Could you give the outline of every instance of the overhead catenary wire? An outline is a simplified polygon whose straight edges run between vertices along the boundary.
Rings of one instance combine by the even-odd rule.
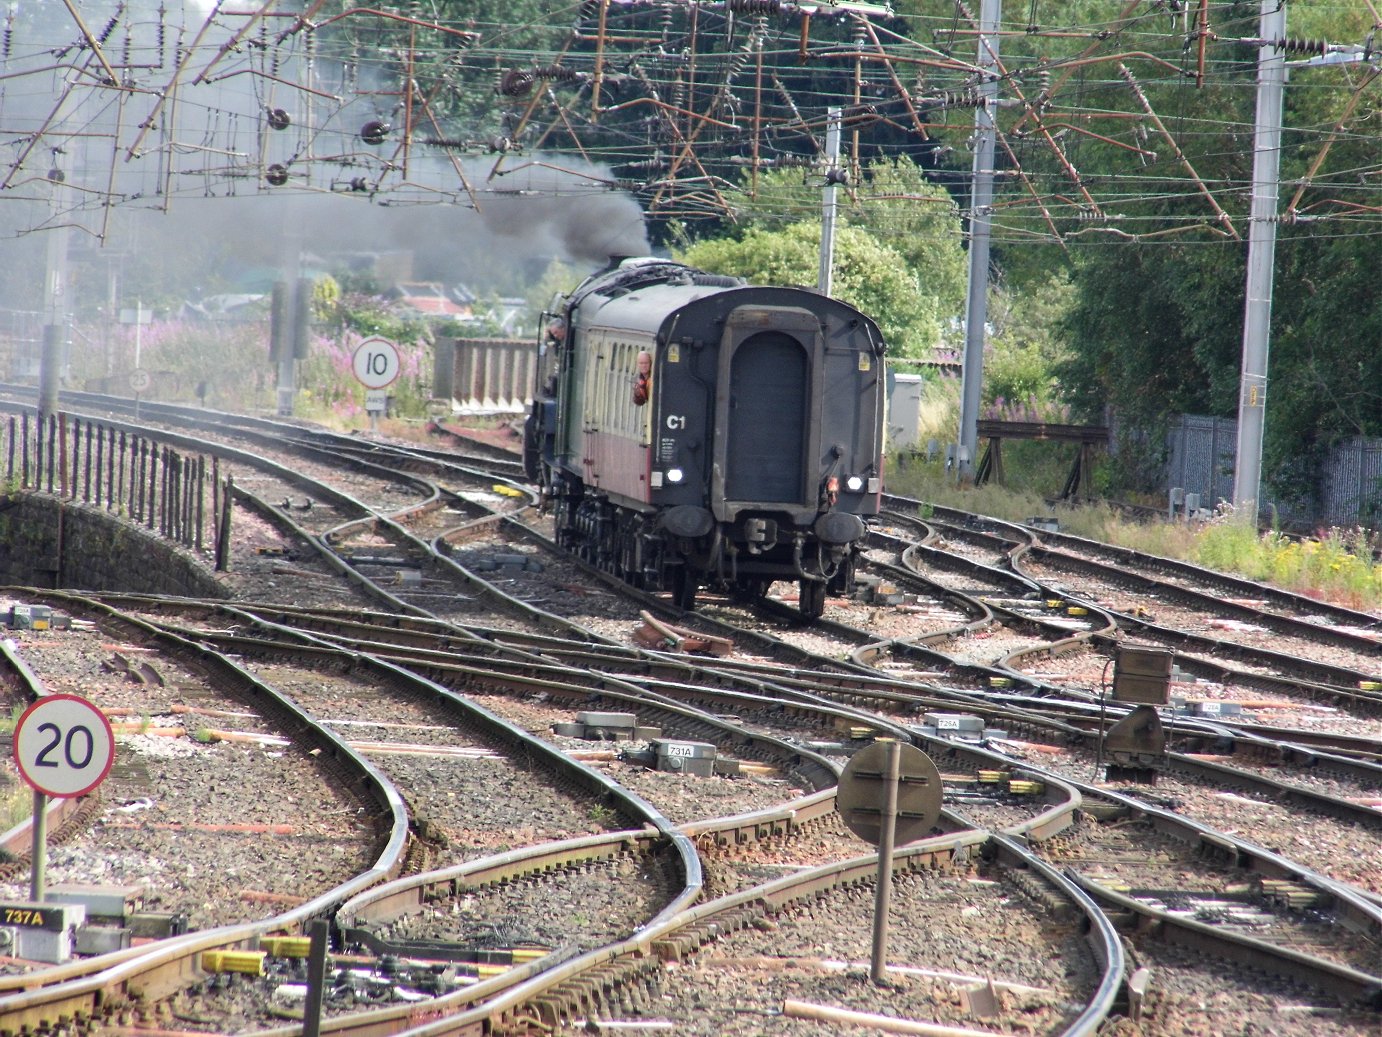
[[[161,191],[166,205],[225,176],[227,192],[245,186],[245,171],[292,159],[283,191],[320,191],[364,177],[371,201],[426,204],[461,193],[483,194],[452,160],[461,149],[497,156],[486,180],[540,147],[612,166],[612,178],[660,217],[733,213],[727,178],[742,167],[747,178],[821,150],[826,105],[845,107],[852,164],[941,143],[952,151],[930,168],[936,180],[957,179],[963,166],[975,66],[960,50],[976,31],[963,6],[947,7],[944,14],[877,17],[843,9],[801,32],[802,4],[659,4],[610,2],[558,7],[543,22],[443,21],[431,6],[388,15],[366,9],[321,18],[318,8],[290,15],[264,4],[206,17],[133,14],[101,22],[87,39],[69,22],[40,27],[9,14],[0,41],[0,138],[43,138],[34,154],[83,132],[109,140],[123,156],[122,176],[149,162],[167,167]],[[1062,23],[1062,5],[1023,4],[1001,31],[1013,43],[1000,70],[1000,165],[992,233],[1015,242],[1088,237],[1091,214],[1138,238],[1155,205],[1162,227],[1233,227],[1247,179],[1205,175],[1206,168],[1235,156],[1252,127],[1242,52],[1262,43],[1221,4],[1192,4],[1197,17],[1177,20],[1137,3],[1126,3],[1101,23]],[[1375,169],[1349,151],[1376,138],[1369,126],[1379,98],[1374,59],[1355,70],[1327,67],[1298,74],[1291,87],[1323,97],[1325,114],[1286,129],[1312,163],[1290,206],[1319,230],[1332,219],[1381,226]],[[41,77],[57,77],[82,111],[110,109],[104,72],[53,62],[72,43],[107,60],[135,100],[118,129],[66,113],[60,122],[24,123],[25,94],[53,96]],[[258,133],[257,155],[247,154],[242,85],[258,97],[258,113],[312,109],[314,119],[287,156],[277,135]],[[1358,39],[1333,41],[1308,31],[1273,40],[1299,55],[1370,54],[1368,19],[1339,20],[1358,27]],[[380,98],[391,95],[401,128],[376,152],[358,136]],[[71,204],[100,222],[102,210],[129,203],[116,176],[109,191],[92,190]],[[415,151],[446,175],[450,182],[425,183],[412,170]],[[1196,90],[1216,91],[1229,102],[1192,119]],[[1098,151],[1099,177],[1090,175],[1075,155]],[[197,156],[243,155],[230,164],[198,161]],[[599,104],[592,89],[597,64],[603,69]],[[228,139],[198,139],[207,125]],[[1195,195],[1215,219],[1188,207]],[[20,149],[10,149],[10,165],[25,164]]]

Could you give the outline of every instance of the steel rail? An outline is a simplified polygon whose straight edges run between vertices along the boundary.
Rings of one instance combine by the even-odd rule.
[[[406,807],[391,782],[340,738],[231,660],[197,643],[162,630],[96,601],[71,592],[43,591],[44,596],[66,602],[73,611],[99,615],[113,627],[123,627],[141,639],[157,644],[160,650],[252,705],[301,745],[311,745],[320,751],[312,757],[316,764],[349,775],[349,786],[363,789],[388,819],[385,839],[371,868],[305,903],[269,918],[186,934],[146,947],[130,948],[60,966],[38,975],[0,977],[0,1029],[53,1028],[65,1019],[98,1017],[103,1007],[128,997],[156,999],[193,981],[200,972],[201,954],[207,950],[251,946],[266,933],[297,929],[312,918],[329,916],[335,907],[359,891],[393,875],[400,865],[408,835]]]

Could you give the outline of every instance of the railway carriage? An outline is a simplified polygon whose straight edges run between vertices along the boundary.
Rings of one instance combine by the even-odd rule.
[[[822,614],[826,594],[849,592],[866,521],[880,508],[884,422],[884,344],[875,322],[849,305],[802,288],[764,287],[657,259],[625,259],[596,274],[555,304],[546,321],[535,401],[525,429],[525,464],[553,509],[559,543],[591,562],[649,590],[669,589],[679,607],[690,609],[701,586],[759,597],[778,579],[799,582],[801,613],[811,619]]]

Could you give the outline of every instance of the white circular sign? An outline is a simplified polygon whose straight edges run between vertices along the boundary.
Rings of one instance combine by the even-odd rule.
[[[399,376],[401,369],[399,353],[395,344],[384,338],[375,337],[364,340],[353,353],[353,370],[357,380],[369,389],[382,389],[393,383]]]
[[[129,374],[129,383],[133,391],[137,393],[143,392],[149,388],[151,384],[151,376],[149,372],[141,368],[136,368]]]
[[[87,794],[105,779],[114,761],[114,735],[107,717],[88,700],[73,694],[53,694],[39,699],[22,714],[16,726],[14,736],[14,756],[22,778],[35,790],[56,798],[70,798]]]

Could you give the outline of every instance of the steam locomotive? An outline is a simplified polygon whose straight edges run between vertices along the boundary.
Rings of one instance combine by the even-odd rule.
[[[617,260],[556,301],[544,319],[535,400],[525,425],[525,467],[553,510],[558,542],[584,559],[647,590],[670,590],[677,606],[690,611],[700,587],[713,587],[744,597],[763,596],[776,580],[799,582],[800,613],[809,620],[822,615],[827,593],[850,593],[866,520],[878,513],[881,494],[884,405],[884,342],[874,321],[848,305],[807,289],[757,286],[658,258]]]

